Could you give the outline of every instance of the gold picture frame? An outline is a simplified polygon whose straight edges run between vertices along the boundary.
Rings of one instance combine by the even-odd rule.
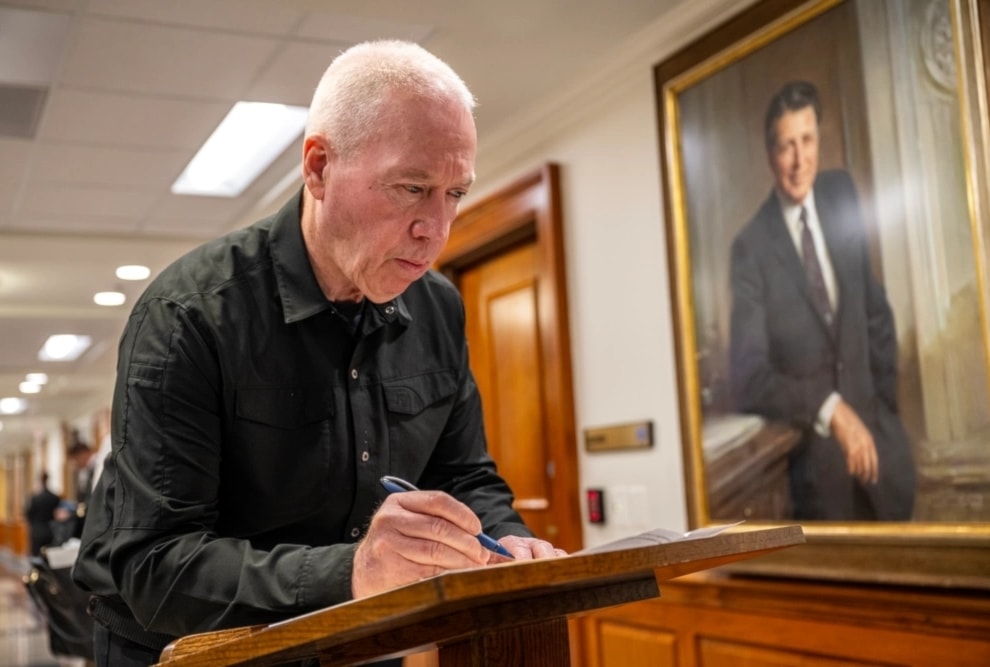
[[[664,201],[689,521],[692,528],[741,518],[756,524],[801,522],[809,543],[733,567],[750,574],[981,589],[990,588],[990,163],[987,80],[990,76],[990,0],[765,0],[752,5],[655,66]],[[848,172],[860,198],[864,251],[896,321],[897,400],[912,452],[916,481],[910,518],[903,520],[802,519],[791,514],[807,499],[796,497],[792,469],[796,448],[805,446],[808,431],[786,418],[739,409],[742,393],[733,384],[733,310],[738,277],[731,258],[733,242],[775,189],[769,162],[768,101],[786,82],[814,81],[821,98],[819,168]]]

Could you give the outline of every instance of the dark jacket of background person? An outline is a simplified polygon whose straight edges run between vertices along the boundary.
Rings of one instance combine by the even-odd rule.
[[[136,305],[122,338],[112,417],[113,448],[95,489],[74,576],[83,587],[106,598],[123,614],[129,607],[140,624],[169,638],[209,629],[276,621],[348,600],[355,545],[385,493],[377,481],[384,474],[400,475],[426,488],[444,490],[474,509],[491,536],[531,535],[511,506],[511,495],[486,452],[479,395],[469,368],[460,295],[446,279],[431,271],[389,303],[365,302],[356,333],[351,330],[355,313],[339,313],[324,296],[310,268],[300,229],[301,196],[297,196],[273,217],[199,248],[162,272]]]
[[[796,518],[831,520],[857,520],[854,495],[865,492],[877,520],[909,520],[914,502],[915,472],[910,445],[899,417],[896,397],[897,351],[893,317],[883,289],[873,276],[863,223],[853,183],[845,171],[820,172],[814,185],[815,204],[838,286],[837,333],[833,339],[812,302],[802,263],[787,229],[776,194],[772,193],[733,243],[731,255],[732,312],[731,325],[731,369],[733,392],[739,409],[796,425],[804,433],[791,458],[791,484]],[[861,485],[849,474],[842,451],[832,437],[819,436],[814,427],[819,407],[834,390],[852,406],[872,434],[877,448],[880,476],[877,484]]]
[[[49,477],[47,473],[40,475],[41,489],[36,493],[32,495],[25,510],[25,517],[28,524],[30,536],[30,553],[34,556],[40,555],[42,547],[53,544],[53,532],[50,524],[54,519],[54,513],[60,501],[60,497],[47,487]]]

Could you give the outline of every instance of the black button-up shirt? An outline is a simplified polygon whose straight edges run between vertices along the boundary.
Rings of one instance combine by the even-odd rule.
[[[300,227],[301,193],[274,216],[196,249],[162,272],[134,307],[121,340],[112,419],[112,449],[92,499],[74,577],[84,588],[128,607],[142,627],[175,636],[212,629],[279,620],[349,599],[354,548],[384,492],[377,481],[383,474],[402,476],[424,488],[445,490],[472,507],[491,536],[530,535],[511,506],[512,497],[487,454],[478,392],[468,365],[463,306],[456,289],[440,275],[430,272],[391,303],[365,304],[359,320],[338,313],[319,288],[308,259]]]

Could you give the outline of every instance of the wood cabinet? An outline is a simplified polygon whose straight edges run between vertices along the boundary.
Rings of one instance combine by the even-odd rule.
[[[985,667],[990,664],[990,593],[817,583],[725,576],[715,572],[681,578],[661,584],[661,598],[604,610],[576,619],[583,642],[579,663],[584,667],[753,667],[864,665],[935,667]]]

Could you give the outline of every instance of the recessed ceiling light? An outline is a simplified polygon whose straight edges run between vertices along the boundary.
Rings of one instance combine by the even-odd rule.
[[[72,361],[78,358],[91,344],[91,337],[83,335],[60,334],[50,336],[38,353],[38,359],[44,361]]]
[[[28,394],[35,394],[41,392],[41,385],[32,382],[26,381],[22,381],[19,385],[19,389],[21,393]]]
[[[27,400],[19,397],[6,397],[4,398],[0,398],[0,414],[13,415],[20,414],[26,411],[27,407]]]
[[[171,190],[173,194],[236,197],[296,139],[304,128],[308,111],[306,107],[256,102],[237,102],[213,133],[199,150],[172,186]]]
[[[150,275],[150,270],[147,266],[137,265],[124,265],[117,268],[115,274],[118,279],[135,281],[147,279]]]
[[[95,303],[102,306],[117,306],[121,305],[125,302],[126,298],[122,292],[114,291],[107,291],[96,293],[93,298]]]
[[[49,378],[46,373],[35,372],[37,373],[26,373],[25,379],[30,382],[41,385],[47,384]]]

